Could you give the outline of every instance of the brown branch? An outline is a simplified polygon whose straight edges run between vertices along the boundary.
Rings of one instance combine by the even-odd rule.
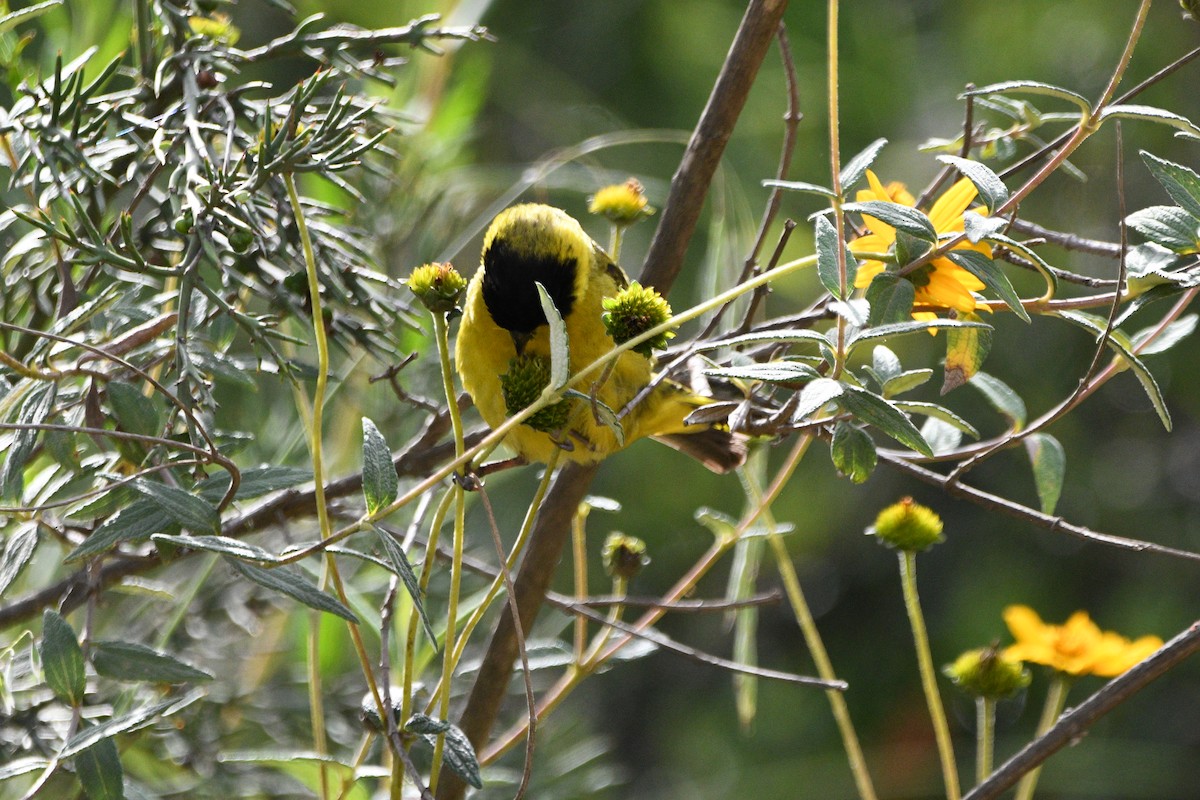
[[[1016,784],[1021,777],[1044,762],[1057,751],[1079,739],[1103,716],[1169,670],[1200,650],[1200,622],[1196,622],[1148,658],[1111,681],[1081,704],[1064,714],[1052,728],[1029,744],[966,795],[962,800],[993,800]]]
[[[703,112],[672,181],[668,199],[646,257],[640,279],[643,284],[653,286],[665,295],[682,268],[687,247],[695,230],[714,173],[771,42],[777,32],[787,4],[786,0],[750,0],[732,45]]]

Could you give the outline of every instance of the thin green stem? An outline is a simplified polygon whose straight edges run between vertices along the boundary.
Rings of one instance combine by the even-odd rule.
[[[322,443],[323,419],[330,363],[329,348],[325,327],[318,272],[310,235],[293,175],[289,172],[283,176],[303,252],[312,311],[314,338],[317,351],[316,383],[312,400],[309,442],[313,466],[315,504],[322,542],[334,536],[325,495],[325,479]],[[310,699],[313,703],[314,744],[321,755],[326,753],[319,670],[319,622],[311,626],[309,661]],[[384,706],[369,657],[356,623],[346,622],[363,674],[382,719],[387,719],[388,710]],[[325,550],[325,565],[338,597],[343,604],[349,604],[334,554]],[[321,761],[322,798],[328,797],[327,766]]]
[[[416,671],[415,662],[417,633],[421,626],[418,610],[414,604],[410,612],[406,636],[404,659],[404,671],[402,677],[403,690],[401,719],[406,720],[411,716],[413,707],[413,681]],[[453,486],[443,496],[434,514],[430,528],[419,584],[422,595],[427,590],[437,556],[437,546],[441,529],[454,497]],[[436,647],[436,642],[431,642],[431,647]]]
[[[928,636],[919,601],[916,579],[916,553],[902,550],[899,555],[902,586],[905,604],[912,629],[922,684],[934,729],[948,800],[958,800],[961,794],[958,774],[947,720],[936,681],[936,675],[930,650]]]
[[[586,528],[587,508],[585,503],[572,519],[572,550],[575,600],[580,601],[585,600],[588,592],[587,575]],[[574,623],[574,635],[573,658],[574,663],[581,664],[583,660],[587,636],[587,619],[582,615],[576,615]]]
[[[977,742],[976,765],[976,783],[981,783],[993,772],[995,713],[995,699],[978,696],[976,700],[976,726]]]
[[[849,289],[845,248],[845,226],[842,211],[842,196],[840,150],[839,111],[839,60],[838,37],[839,0],[828,0],[827,51],[828,75],[827,93],[829,124],[831,183],[834,195],[831,202],[837,242],[836,250],[839,300],[848,299]],[[836,378],[840,375],[844,365],[846,337],[846,321],[844,315],[838,314],[836,318],[836,360],[831,377]]]
[[[1052,727],[1061,715],[1065,705],[1066,697],[1070,684],[1070,679],[1065,673],[1055,672],[1046,696],[1042,714],[1037,729],[1035,738],[1043,735]],[[1023,777],[1018,785],[1015,800],[1031,800],[1037,785],[1041,770],[1040,766],[1029,772]]]
[[[449,719],[449,707],[455,659],[458,611],[462,579],[462,564],[465,546],[465,492],[459,484],[453,488],[455,510],[447,619],[443,648],[442,688],[439,715],[442,720]],[[459,413],[451,363],[447,322],[445,313],[434,313],[435,338],[439,356],[443,389],[450,412],[455,448],[456,460],[461,459],[465,450],[461,417]],[[443,763],[445,734],[439,734],[435,743],[429,785],[430,793],[436,792],[439,777]]]

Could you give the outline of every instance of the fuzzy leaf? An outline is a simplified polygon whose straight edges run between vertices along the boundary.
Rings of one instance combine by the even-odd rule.
[[[881,344],[872,349],[872,368],[881,384],[885,384],[890,380],[902,374],[903,370],[902,364],[898,356],[889,348]]]
[[[169,654],[160,652],[141,644],[116,641],[99,641],[93,643],[90,656],[97,673],[121,681],[144,681],[158,683],[177,683],[210,681],[215,676],[181,661]]]
[[[821,333],[807,329],[783,329],[774,331],[766,331],[744,334],[724,339],[699,344],[696,348],[697,352],[701,352],[726,347],[733,347],[758,344],[779,343],[800,343],[804,342],[827,343],[827,340]]]
[[[817,378],[806,385],[800,392],[799,401],[792,418],[794,423],[799,424],[808,421],[810,417],[818,412],[829,402],[842,395],[844,388],[842,384],[835,380],[827,378]]]
[[[999,176],[983,163],[951,155],[941,155],[936,158],[943,163],[953,166],[974,184],[978,191],[979,197],[989,211],[993,213],[1007,201],[1009,196],[1008,190]]]
[[[805,193],[814,194],[828,198],[836,198],[837,196],[832,190],[826,187],[811,183],[796,181],[772,180],[765,180],[761,183],[767,187],[778,188],[791,191],[797,191]]]
[[[866,290],[865,297],[869,304],[868,326],[873,328],[902,322],[910,318],[915,298],[915,289],[912,283],[906,279],[884,271],[875,276]]]
[[[549,385],[552,389],[559,389],[566,383],[570,375],[569,344],[565,323],[544,286],[535,282],[542,308],[548,322],[551,357],[551,373]]]
[[[62,4],[63,0],[49,0],[0,16],[0,34],[5,33],[24,23],[45,13]]]
[[[116,745],[112,737],[106,737],[76,754],[73,760],[77,776],[83,789],[89,800],[125,800],[123,781],[123,771]]]
[[[933,369],[925,368],[905,371],[885,381],[881,387],[883,396],[887,398],[895,397],[920,386],[927,382],[933,375]]]
[[[368,515],[372,515],[381,508],[388,506],[396,499],[398,492],[398,477],[387,442],[372,420],[364,416],[362,420],[363,434],[363,491]]]
[[[1189,314],[1173,321],[1163,328],[1156,338],[1149,340],[1150,335],[1160,328],[1156,325],[1145,329],[1133,335],[1131,343],[1135,349],[1140,348],[1138,352],[1140,357],[1164,352],[1177,344],[1185,338],[1193,333],[1197,325],[1198,318],[1197,314]],[[1145,341],[1150,342],[1142,346]]]
[[[59,756],[65,759],[77,754],[106,738],[142,728],[154,720],[172,715],[202,698],[205,693],[201,690],[195,689],[184,695],[151,705],[142,707],[98,725],[79,731],[69,739]]]
[[[839,274],[837,235],[835,227],[825,216],[817,217],[815,228],[818,276],[826,290],[836,299],[845,299],[841,289]],[[844,249],[847,292],[852,291],[857,270],[857,263],[850,252]]]
[[[850,159],[841,169],[840,180],[843,192],[847,192],[852,187],[859,182],[873,163],[882,149],[889,141],[884,138],[878,138],[860,152]]]
[[[1049,96],[1070,101],[1078,105],[1085,116],[1091,114],[1091,105],[1087,98],[1073,91],[1049,84],[1030,80],[1011,80],[980,87],[962,94],[959,98],[974,97],[992,94],[1029,94]]]
[[[992,339],[992,330],[989,326],[981,328],[952,328],[947,331],[946,354],[944,365],[944,380],[941,390],[942,396],[971,380],[981,367],[990,350]],[[963,316],[971,321],[980,321],[976,315],[966,312]]]
[[[1021,430],[1025,426],[1027,419],[1027,413],[1025,403],[1015,391],[1001,380],[987,373],[980,371],[970,378],[968,383],[979,391],[992,406],[1009,421],[1014,430]]]
[[[162,542],[182,548],[220,553],[242,560],[264,564],[278,563],[279,558],[269,551],[244,541],[226,536],[209,536],[155,534],[150,537],[154,542]]]
[[[43,632],[38,647],[42,662],[47,684],[57,697],[73,707],[82,705],[86,688],[85,666],[83,654],[74,631],[68,622],[55,611],[47,609],[43,614]]]
[[[838,423],[835,427],[830,445],[832,462],[839,473],[858,485],[865,482],[873,472],[877,463],[877,454],[874,442],[868,434],[857,426],[843,421]]]
[[[133,542],[146,540],[153,534],[177,528],[159,504],[148,498],[141,498],[122,509],[108,519],[78,546],[65,557],[66,562],[76,561],[105,552],[122,542],[129,541]]]
[[[968,239],[973,245],[998,233],[1008,225],[1008,220],[998,217],[991,217],[985,216],[975,211],[968,211],[963,214],[964,230]]]
[[[899,409],[910,415],[923,415],[930,419],[935,419],[975,438],[979,438],[979,431],[962,417],[950,410],[938,404],[919,401],[905,401],[897,400],[892,403]]]
[[[1035,483],[1041,506],[1041,511],[1046,514],[1053,514],[1061,493],[1065,471],[1065,451],[1061,444],[1051,435],[1042,433],[1033,433],[1024,439],[1024,444],[1032,466]]]
[[[789,361],[775,361],[764,363],[706,369],[703,374],[713,377],[780,383],[793,382],[815,378],[818,374],[814,368],[804,363]]]
[[[860,420],[869,423],[906,446],[926,456],[932,456],[932,451],[910,419],[890,402],[879,396],[858,387],[843,384],[844,391],[840,396],[838,402],[849,413]]]
[[[284,594],[314,609],[336,615],[358,625],[359,621],[354,613],[337,599],[306,580],[302,576],[283,567],[274,569],[263,569],[226,556],[226,561],[242,576],[264,587]]]
[[[430,643],[437,649],[437,638],[424,606],[422,594],[418,580],[413,568],[401,546],[390,534],[378,528],[375,528],[393,572],[400,577],[416,609]]]
[[[137,478],[132,481],[133,488],[151,500],[173,520],[188,530],[199,533],[203,532],[220,533],[220,516],[216,507],[204,499],[176,487],[142,478]]]
[[[40,430],[32,429],[16,430],[0,467],[0,500],[7,501],[19,506],[24,490],[24,469],[33,453]],[[56,397],[56,384],[51,382],[34,387],[23,400],[17,414],[16,423],[26,425],[41,425],[52,411]]]
[[[846,204],[842,209],[846,211],[854,211],[875,218],[884,223],[924,241],[937,243],[937,232],[926,214],[915,208],[892,202],[872,200]]]
[[[992,259],[982,253],[973,250],[957,249],[946,252],[946,257],[978,278],[989,288],[997,294],[1016,315],[1026,322],[1030,322],[1030,318],[1008,278]]]
[[[1200,129],[1187,118],[1175,113],[1152,106],[1134,104],[1117,104],[1104,108],[1101,115],[1102,120],[1114,117],[1146,120],[1161,123],[1180,130],[1194,138],[1200,136]]]
[[[1142,158],[1151,172],[1175,202],[1194,218],[1200,221],[1200,175],[1186,167],[1158,157],[1146,151],[1141,151]]]
[[[916,333],[964,328],[991,328],[987,323],[962,320],[937,319],[935,320],[911,320],[862,329],[853,333],[848,341],[848,347],[853,347],[865,342],[884,340],[894,337]]]
[[[1191,254],[1200,251],[1200,221],[1177,206],[1151,206],[1128,215],[1126,222],[1130,227],[1151,241],[1167,248],[1178,255]]]
[[[106,394],[114,415],[122,430],[132,433],[148,436],[159,436],[162,432],[162,424],[157,405],[136,387],[129,383],[115,380],[109,382],[106,388]]]
[[[0,598],[5,592],[27,564],[32,556],[38,542],[37,524],[24,524],[18,526],[5,543],[3,554],[0,558]]]

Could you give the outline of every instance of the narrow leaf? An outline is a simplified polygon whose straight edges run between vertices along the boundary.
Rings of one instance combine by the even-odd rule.
[[[885,384],[890,380],[900,375],[903,371],[902,363],[897,355],[890,348],[881,344],[872,349],[872,368],[881,384]]]
[[[0,558],[0,598],[5,592],[27,564],[32,556],[38,542],[37,524],[25,524],[17,527],[16,531],[11,535],[5,543],[3,554]]]
[[[362,417],[363,435],[363,491],[368,515],[372,515],[381,508],[388,506],[396,499],[398,492],[398,478],[386,440],[380,432],[374,422],[366,417]]]
[[[993,94],[1031,94],[1049,96],[1070,101],[1079,106],[1084,116],[1091,115],[1091,104],[1085,97],[1075,92],[1053,85],[1035,81],[1023,80],[1013,80],[987,85],[961,94],[960,98]]]
[[[46,1],[0,16],[0,34],[7,32],[19,25],[37,17],[62,4],[63,0],[46,0]]]
[[[928,368],[908,370],[886,381],[882,386],[882,393],[885,398],[890,398],[898,396],[922,385],[927,382],[933,376],[933,370]]]
[[[63,750],[59,755],[63,759],[72,757],[105,738],[139,729],[157,719],[171,715],[194,703],[206,695],[203,690],[195,689],[184,695],[151,705],[142,707],[101,724],[80,731],[68,740]]]
[[[1140,152],[1148,168],[1174,201],[1193,217],[1200,221],[1200,175],[1186,167],[1158,157],[1144,150]]]
[[[910,415],[922,415],[931,419],[935,419],[975,438],[979,438],[979,431],[963,418],[952,411],[938,404],[919,401],[904,401],[898,400],[893,403],[898,409]]]
[[[266,466],[241,471],[236,497],[240,500],[253,499],[270,493],[299,485],[312,479],[312,471],[303,469],[283,466]],[[203,498],[213,503],[219,502],[224,496],[230,484],[230,476],[224,471],[202,481],[197,487],[197,493]]]
[[[957,249],[946,252],[946,257],[978,278],[1001,298],[1013,312],[1026,322],[1030,322],[1030,318],[1010,282],[1008,278],[992,259],[982,253],[973,250]]]
[[[808,364],[790,361],[775,361],[758,364],[714,368],[703,370],[706,376],[777,383],[785,383],[811,379],[818,376],[816,370]]]
[[[390,534],[378,528],[374,528],[395,574],[400,577],[416,609],[430,643],[437,649],[437,638],[423,604],[423,598],[418,579],[411,564],[399,543]]]
[[[1172,421],[1160,388],[1152,374],[1146,366],[1134,352],[1132,344],[1124,333],[1118,330],[1112,330],[1106,341],[1108,347],[1117,353],[1118,360],[1129,368],[1138,379],[1156,411],[1166,431],[1172,430]],[[1107,323],[1094,315],[1074,311],[1061,311],[1058,315],[1092,332],[1098,337],[1102,335]]]
[[[747,345],[778,343],[800,343],[805,342],[828,343],[823,334],[809,329],[783,329],[774,331],[766,331],[744,334],[724,339],[698,344],[695,348],[699,353],[724,347],[735,347]]]
[[[848,347],[856,346],[866,342],[885,340],[904,335],[934,331],[947,330],[959,328],[991,328],[986,323],[962,320],[937,319],[933,320],[912,320],[865,328],[852,334],[848,341]]]
[[[97,641],[93,645],[89,655],[97,673],[121,681],[144,681],[162,683],[202,682],[212,680],[213,675],[183,662],[169,654],[160,652],[141,644],[116,641]]]
[[[842,167],[840,175],[840,182],[844,193],[860,181],[875,160],[882,149],[889,141],[884,138],[878,138],[853,157]]]
[[[1133,348],[1137,349],[1140,357],[1164,352],[1174,346],[1193,333],[1197,326],[1198,316],[1194,314],[1188,314],[1169,323],[1160,330],[1157,325],[1144,329],[1133,335],[1131,342]],[[1151,341],[1150,336],[1156,332],[1159,334]]]
[[[311,608],[333,614],[356,624],[360,623],[355,614],[335,597],[322,591],[299,575],[285,568],[264,569],[226,556],[226,561],[242,576],[264,587],[284,594]]]
[[[135,386],[126,382],[113,380],[109,382],[106,388],[106,394],[114,415],[122,430],[132,433],[149,436],[157,436],[162,433],[162,424],[156,404]]]
[[[1119,104],[1109,106],[1103,109],[1101,119],[1108,119],[1112,117],[1138,119],[1161,123],[1178,129],[1195,137],[1200,137],[1200,129],[1188,119],[1180,115],[1157,107],[1135,104]]]
[[[125,800],[123,781],[123,771],[116,745],[112,737],[104,738],[75,755],[73,760],[77,776],[89,800]]]
[[[16,430],[0,468],[0,499],[19,506],[24,490],[24,469],[33,453],[39,433],[36,429]],[[45,383],[32,389],[23,400],[17,415],[17,423],[25,425],[41,425],[52,411],[56,397],[56,383]]]
[[[951,155],[941,155],[936,158],[943,163],[953,166],[975,185],[980,199],[992,214],[1007,201],[1009,196],[1008,190],[999,176],[983,163]]]
[[[549,327],[549,336],[551,356],[551,374],[549,386],[554,389],[562,387],[567,381],[570,375],[569,346],[566,328],[561,316],[544,286],[535,282],[538,291],[539,299]]]
[[[872,328],[901,322],[910,319],[915,298],[915,289],[912,283],[906,279],[887,272],[882,272],[875,276],[866,290],[865,297],[869,304],[868,326]]]
[[[172,519],[183,527],[196,532],[208,532],[220,534],[220,516],[216,507],[202,498],[176,487],[142,478],[135,478],[131,484],[133,488],[154,502]]]
[[[1042,512],[1046,514],[1053,514],[1061,493],[1065,471],[1065,451],[1061,444],[1052,435],[1041,433],[1034,433],[1023,439],[1033,470],[1033,474]]]
[[[276,555],[260,547],[238,539],[216,535],[182,535],[154,534],[150,538],[156,542],[162,542],[182,548],[220,553],[242,560],[264,564],[274,564],[280,560]]]
[[[1027,419],[1027,413],[1025,404],[1019,395],[1010,387],[999,379],[985,372],[978,371],[967,383],[978,390],[993,407],[1010,422],[1014,430],[1020,430],[1025,426]]]
[[[990,350],[992,342],[992,329],[988,327],[981,328],[952,328],[947,331],[946,354],[944,365],[944,380],[941,390],[942,396],[968,382],[980,369]],[[971,321],[979,321],[979,317],[967,311],[961,316]]]
[[[845,390],[838,401],[844,409],[855,417],[876,427],[889,436],[910,448],[927,456],[932,456],[932,451],[908,416],[882,397],[855,386],[843,384]]]
[[[830,445],[832,462],[839,473],[858,485],[865,482],[873,472],[877,464],[877,454],[874,442],[868,434],[857,426],[844,421],[838,423],[835,427]]]
[[[832,190],[826,187],[811,183],[796,181],[772,180],[764,180],[762,183],[764,186],[819,195],[828,198],[836,198],[837,196]]]
[[[122,542],[129,541],[133,542],[147,540],[151,535],[173,528],[172,520],[157,503],[148,498],[141,498],[122,509],[107,520],[86,539],[65,557],[66,562],[73,562],[105,552]]]
[[[414,714],[404,726],[406,730],[421,734],[432,747],[438,734],[445,737],[443,755],[445,765],[467,783],[477,789],[482,789],[482,781],[477,757],[473,747],[463,732],[454,725],[419,714]]]
[[[38,646],[47,684],[58,698],[74,707],[82,705],[86,688],[85,664],[82,652],[74,631],[68,622],[55,611],[47,609],[43,614],[43,634]]]
[[[884,223],[918,238],[933,243],[937,241],[936,230],[926,214],[915,208],[892,202],[872,200],[847,204],[842,208],[846,211],[855,211],[875,218]]]

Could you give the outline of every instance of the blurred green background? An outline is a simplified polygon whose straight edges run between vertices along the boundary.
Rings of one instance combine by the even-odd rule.
[[[609,0],[599,3],[506,0],[442,3],[307,0],[299,11],[378,28],[437,11],[452,25],[481,20],[497,41],[451,47],[441,59],[414,53],[396,88],[370,87],[402,111],[398,155],[354,220],[377,232],[381,261],[395,277],[433,258],[451,257],[464,272],[472,267],[487,217],[549,155],[597,138],[603,146],[543,175],[520,197],[548,200],[583,218],[588,194],[602,183],[636,175],[661,207],[685,137],[702,108],[743,10],[732,0]],[[852,687],[848,700],[882,797],[939,797],[941,781],[901,599],[894,555],[861,533],[881,507],[909,493],[944,516],[948,541],[921,558],[919,577],[936,663],[947,663],[963,650],[1009,639],[999,616],[1005,605],[1025,602],[1055,623],[1084,608],[1107,630],[1170,637],[1198,617],[1197,566],[1085,544],[945,497],[882,467],[864,486],[838,479],[823,447],[813,447],[775,511],[797,529],[787,540],[837,671]],[[627,798],[842,798],[854,794],[826,701],[814,690],[763,681],[758,715],[750,730],[739,730],[728,674],[661,652],[593,678],[543,730],[543,758],[581,763],[594,784],[563,796]],[[1102,90],[1132,23],[1135,4],[1096,0],[1006,0],[1001,3],[859,0],[842,4],[842,153],[852,154],[880,136],[891,140],[875,167],[884,180],[903,180],[917,193],[937,171],[933,155],[916,151],[925,139],[959,135],[964,85],[1019,79],[1045,80],[1093,97]],[[1175,431],[1166,434],[1133,376],[1123,374],[1050,431],[1067,446],[1067,479],[1058,512],[1073,523],[1200,551],[1200,387],[1195,340],[1147,360],[1168,398]],[[1038,798],[1195,798],[1200,781],[1200,662],[1171,673],[1107,717],[1078,745],[1053,758],[1042,777]],[[595,549],[612,528],[646,538],[653,561],[632,589],[637,595],[663,591],[708,546],[710,534],[692,519],[699,504],[737,515],[742,497],[735,478],[716,478],[667,449],[642,442],[606,462],[593,490],[621,502],[620,513],[593,513],[588,534]],[[783,65],[773,48],[728,149],[672,305],[682,309],[741,271],[779,157],[786,100]],[[1022,393],[1033,417],[1071,392],[1091,357],[1089,338],[1063,324],[1036,318],[1029,327],[1002,313],[986,368]],[[1071,160],[1089,176],[1084,184],[1059,173],[1021,207],[1025,219],[1113,242],[1118,236],[1115,133],[1107,128]],[[828,182],[824,2],[792,2],[786,18],[804,115],[789,179]],[[1139,148],[1200,169],[1200,148],[1146,122],[1125,125],[1126,204],[1130,211],[1168,200],[1137,158]],[[74,55],[93,42],[115,52],[128,42],[123,3],[71,1],[41,47]],[[1177,3],[1162,1],[1153,9],[1124,86],[1135,83],[1200,43],[1200,25],[1182,20]],[[329,441],[354,442],[332,456],[342,472],[356,468],[359,414],[402,431],[406,409],[365,379],[356,383]],[[811,663],[786,606],[760,612],[759,658],[763,666],[808,673]],[[970,475],[972,484],[1036,507],[1037,501],[1025,454],[1018,448],[993,459]],[[1047,683],[1039,673],[1026,697],[1001,708],[998,760],[1015,751],[1031,734]],[[1191,64],[1138,98],[1200,121],[1200,65]],[[732,636],[719,616],[675,616],[661,626],[672,637],[728,657]],[[288,18],[266,3],[246,1],[227,9],[249,46],[285,32]],[[505,533],[514,531],[537,477],[530,468],[489,482]],[[767,304],[772,315],[801,309],[815,295],[815,277],[807,275],[778,286]],[[969,389],[959,389],[947,402],[994,436],[1004,425]],[[955,696],[952,712],[960,764],[969,775],[973,708]],[[1116,267],[1107,260],[1046,248],[1052,264],[1108,278]],[[935,340],[902,343],[906,366],[937,366],[942,344]],[[266,402],[234,410],[248,430],[270,429],[280,413]],[[630,232],[621,261],[635,273],[654,221]],[[788,195],[782,212],[800,221],[820,207],[812,196]],[[811,253],[811,235],[801,224],[784,257]],[[492,552],[477,508],[470,519],[481,556]],[[720,596],[726,573],[719,571],[701,585],[698,596]],[[1074,689],[1069,704],[1102,685],[1092,677]],[[1036,279],[1017,275],[1018,290],[1038,291]],[[779,583],[769,566],[759,580],[765,590]],[[635,144],[620,144],[635,131],[654,131]],[[604,225],[584,222],[603,241]],[[296,77],[313,68],[298,59]]]

